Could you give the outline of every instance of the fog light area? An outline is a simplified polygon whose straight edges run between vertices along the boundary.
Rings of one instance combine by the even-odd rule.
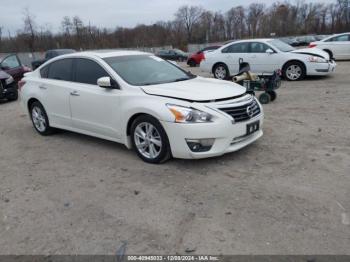
[[[214,143],[215,139],[186,139],[187,144],[192,152],[205,152],[209,151]]]

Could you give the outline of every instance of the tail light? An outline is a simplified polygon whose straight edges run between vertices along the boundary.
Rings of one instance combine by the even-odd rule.
[[[312,43],[310,43],[309,46],[309,48],[312,48],[318,46],[316,44]]]
[[[18,90],[21,91],[26,82],[24,80],[20,80],[18,83]]]

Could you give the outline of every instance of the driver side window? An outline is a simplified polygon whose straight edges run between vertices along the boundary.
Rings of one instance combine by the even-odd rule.
[[[253,42],[252,44],[251,42],[251,47],[250,52],[253,53],[266,53],[266,50],[270,49],[266,44],[257,42]]]

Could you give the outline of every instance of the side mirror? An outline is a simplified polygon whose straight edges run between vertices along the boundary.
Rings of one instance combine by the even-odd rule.
[[[102,77],[97,80],[97,85],[102,88],[119,89],[119,87],[115,80],[114,80],[109,77]]]
[[[270,48],[266,50],[266,53],[270,55],[274,53],[276,53],[271,49]]]

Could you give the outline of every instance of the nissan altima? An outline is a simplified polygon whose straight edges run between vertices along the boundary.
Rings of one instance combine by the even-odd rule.
[[[212,157],[235,151],[250,144],[262,136],[263,112],[261,105],[254,97],[247,93],[245,88],[231,82],[203,78],[192,75],[173,64],[151,54],[134,51],[116,51],[112,50],[76,53],[57,57],[47,62],[31,73],[27,73],[19,84],[21,102],[28,113],[35,129],[41,135],[53,134],[55,128],[68,130],[125,144],[129,148],[133,148],[141,159],[150,163],[160,163],[172,157],[188,159]]]
[[[284,78],[291,81],[302,80],[305,76],[310,75],[316,76],[327,75],[335,71],[336,63],[331,59],[329,54],[321,49],[315,48],[297,49],[277,39],[252,39],[250,40],[243,40],[228,44],[212,52],[205,54],[205,58],[200,65],[201,69],[206,72],[213,73],[214,77],[220,79],[227,79],[239,72],[239,63],[240,59],[250,64],[251,71],[259,75],[270,75],[276,70],[281,69],[283,74]]]

